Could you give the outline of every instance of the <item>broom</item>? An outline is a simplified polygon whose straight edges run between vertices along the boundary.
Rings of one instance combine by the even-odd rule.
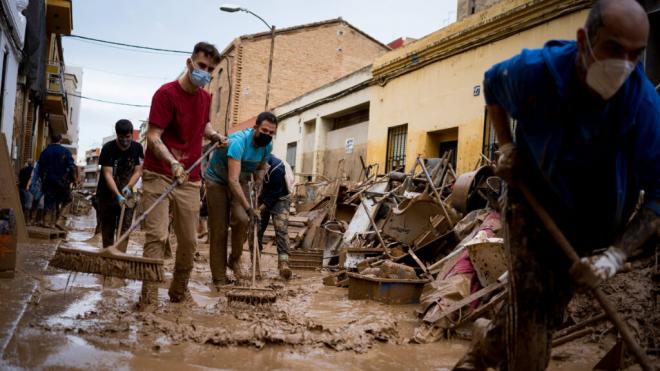
[[[58,247],[54,256],[49,262],[50,266],[70,271],[97,274],[135,280],[160,282],[164,281],[164,275],[163,260],[126,254],[118,250],[117,246],[128,239],[129,235],[140,225],[159,203],[172,193],[178,184],[175,179],[165,191],[140,217],[135,220],[125,233],[118,238],[113,245],[100,249],[78,249]],[[217,141],[196,161],[188,168],[187,175],[207,156],[218,146]]]
[[[229,304],[236,303],[244,303],[253,305],[264,304],[270,304],[275,302],[277,297],[275,293],[272,289],[256,287],[256,272],[257,262],[260,258],[260,254],[256,244],[257,236],[257,221],[251,220],[249,228],[251,235],[248,239],[249,246],[252,251],[252,279],[250,287],[238,287],[228,292],[226,296]],[[256,205],[255,198],[254,177],[249,185],[249,194],[250,206],[254,209]]]

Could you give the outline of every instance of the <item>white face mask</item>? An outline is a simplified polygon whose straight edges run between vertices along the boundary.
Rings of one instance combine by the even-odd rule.
[[[598,60],[595,56],[591,47],[589,39],[587,37],[587,45],[590,53],[594,61],[587,69],[586,84],[595,91],[605,100],[610,99],[621,87],[635,68],[635,63],[626,60],[612,59]],[[584,62],[586,67],[586,59]]]

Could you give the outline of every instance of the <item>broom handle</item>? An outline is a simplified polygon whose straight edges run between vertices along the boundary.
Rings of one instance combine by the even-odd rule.
[[[250,232],[252,235],[250,240],[252,247],[252,288],[256,287],[256,270],[257,252],[256,229],[256,220],[251,220],[250,227]],[[252,175],[251,180],[249,184],[249,199],[251,208],[254,210],[255,205],[253,197],[254,185],[254,175]]]
[[[151,206],[142,214],[138,217],[124,234],[110,247],[115,249],[121,243],[128,238],[129,234],[133,232],[144,220],[151,213],[155,207],[159,204],[170,194],[171,194],[178,184],[178,180],[174,180],[168,187],[163,194],[159,196]],[[219,142],[216,142],[205,152],[187,169],[186,174],[190,174],[193,169],[200,164],[202,160],[212,152],[217,147]]]
[[[119,221],[117,228],[115,239],[117,240],[119,239],[121,235],[121,231],[124,219],[125,214],[125,210],[126,206],[124,202],[121,206]]]
[[[644,370],[654,370],[649,359],[644,351],[636,342],[626,322],[621,319],[616,310],[600,288],[595,286],[590,288],[593,294],[603,309],[609,319],[618,329],[627,347],[633,354]],[[561,249],[568,257],[573,264],[579,263],[580,259],[576,252],[554,221],[525,184],[518,184],[518,189],[522,192],[525,198],[548,231],[556,241]]]

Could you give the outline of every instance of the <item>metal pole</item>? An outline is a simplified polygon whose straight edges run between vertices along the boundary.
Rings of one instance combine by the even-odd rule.
[[[270,52],[268,66],[267,84],[264,111],[268,111],[271,82],[272,72],[273,56],[274,50],[275,32],[275,28],[274,24],[271,28],[271,39]]]

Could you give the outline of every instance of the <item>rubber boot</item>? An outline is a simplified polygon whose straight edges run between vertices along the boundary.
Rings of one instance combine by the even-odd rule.
[[[281,254],[279,255],[278,256],[278,268],[280,276],[284,279],[288,281],[291,277],[292,276],[292,272],[290,268],[289,267],[289,256],[286,254]]]
[[[190,275],[190,272],[186,271],[174,271],[173,278],[168,292],[171,302],[177,303],[187,301],[192,299],[191,295],[188,289],[188,283]]]
[[[139,310],[144,310],[150,307],[157,305],[158,299],[158,284],[154,282],[147,281],[143,281],[140,299],[138,306]]]

